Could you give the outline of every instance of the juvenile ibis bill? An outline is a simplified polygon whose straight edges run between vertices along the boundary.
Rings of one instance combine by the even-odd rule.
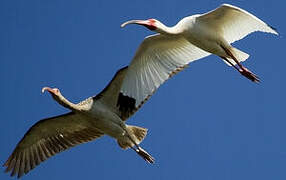
[[[120,92],[122,81],[125,78],[128,67],[118,70],[114,77],[104,90],[97,95],[89,98],[77,104],[72,103],[65,98],[57,88],[43,87],[42,92],[48,91],[54,99],[61,105],[71,110],[70,112],[58,116],[45,119],[39,121],[31,127],[20,141],[4,165],[6,168],[6,172],[11,171],[11,176],[18,175],[18,178],[25,174],[50,157],[74,146],[97,139],[105,134],[117,140],[118,143],[121,148],[126,149],[131,148],[146,161],[150,163],[154,163],[154,158],[143,149],[139,145],[146,135],[147,133],[147,129],[140,127],[128,125],[124,122],[140,108],[135,108],[135,99],[130,98],[123,96]]]

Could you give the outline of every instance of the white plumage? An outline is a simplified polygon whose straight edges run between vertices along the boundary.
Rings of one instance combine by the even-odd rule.
[[[258,31],[272,33],[278,35],[276,31],[261,20],[243,9],[228,4],[224,4],[216,9],[206,13],[189,16],[184,18],[172,27],[167,27],[159,21],[155,19],[141,20],[133,20],[123,23],[121,27],[131,24],[137,24],[142,25],[153,31],[157,32],[158,34],[146,37],[138,49],[128,69],[126,78],[123,81],[121,91],[124,95],[136,99],[136,107],[138,107],[165,81],[173,74],[181,70],[192,61],[214,54],[221,57],[228,65],[232,66],[244,76],[255,82],[260,82],[257,76],[240,64],[240,62],[246,60],[250,55],[230,45],[240,39],[253,32]]]
[[[247,35],[253,32],[258,31],[264,32],[271,33],[278,35],[276,31],[261,20],[255,16],[248,12],[240,8],[228,4],[224,4],[214,10],[204,14],[198,17],[199,21],[205,22],[209,28],[219,32],[224,38],[228,43],[232,43],[243,38]]]
[[[190,43],[183,38],[178,38],[174,36],[164,36],[158,34],[147,37],[139,48],[129,67],[129,69],[123,83],[121,91],[124,95],[127,95],[136,99],[136,107],[138,107],[145,98],[150,95],[163,83],[174,73],[183,69],[186,65],[192,61],[202,58],[211,54],[205,51],[204,51]]]

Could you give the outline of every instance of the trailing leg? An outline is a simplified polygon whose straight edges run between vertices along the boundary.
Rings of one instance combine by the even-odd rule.
[[[146,151],[142,148],[138,146],[137,148],[131,147],[134,151],[146,161],[149,163],[153,164],[155,161],[155,159]]]
[[[126,125],[126,134],[121,138],[117,140],[120,147],[124,149],[131,148],[140,156],[146,161],[149,163],[154,163],[154,159],[149,153],[139,146],[139,145],[143,140],[145,137],[147,133],[147,129],[135,126]]]
[[[225,46],[221,46],[224,50],[228,56],[229,56],[236,62],[239,67],[239,68],[237,67],[232,63],[225,57],[220,57],[222,58],[230,64],[244,76],[254,82],[260,82],[259,77],[243,66],[237,59],[229,49],[224,47]]]

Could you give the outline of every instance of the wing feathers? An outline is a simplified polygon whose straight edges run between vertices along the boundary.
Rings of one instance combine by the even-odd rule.
[[[124,98],[125,101],[120,101],[124,99],[119,97],[117,105],[119,105],[121,112],[128,108],[128,113],[122,113],[125,115],[122,119],[127,119],[131,115],[137,111],[152,95],[158,88],[159,86],[175,74],[185,68],[187,64],[193,61],[204,57],[209,55],[210,53],[202,50],[188,42],[187,40],[182,37],[174,36],[168,36],[157,34],[148,37],[142,42],[129,66],[124,79],[123,80],[122,86],[120,91],[124,97],[130,97],[128,98]],[[127,105],[131,103],[126,103],[126,99],[133,102],[135,101],[135,106],[125,107]]]
[[[27,173],[41,163],[50,157],[56,154],[79,144],[87,142],[96,139],[104,134],[91,126],[86,126],[87,124],[82,118],[81,116],[74,113],[69,113],[64,115],[40,121],[30,128],[23,138],[18,144],[13,152],[4,165],[7,167],[5,171],[7,172],[11,171],[11,176],[18,175],[18,178]]]
[[[124,78],[128,68],[128,66],[125,67],[120,69],[119,69],[114,76],[107,86],[97,95],[93,98],[97,100],[100,99],[104,102],[104,103],[110,107],[116,107],[118,97],[122,82]]]
[[[214,29],[218,32],[225,38],[227,42],[232,43],[236,41],[241,39],[247,35],[253,32],[258,31],[272,33],[278,35],[276,31],[264,22],[252,14],[240,8],[228,4],[224,4],[214,10],[197,17],[197,19],[205,25],[212,29]]]

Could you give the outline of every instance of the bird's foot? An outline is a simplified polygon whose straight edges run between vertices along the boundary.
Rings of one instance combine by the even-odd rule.
[[[260,81],[259,77],[246,68],[244,67],[240,69],[239,68],[239,72],[244,76],[250,80],[254,82],[258,82],[256,83],[260,82]]]
[[[143,149],[140,147],[137,148],[139,149],[136,149],[137,154],[141,156],[143,159],[149,163],[152,163],[152,165],[155,161],[155,159]]]

